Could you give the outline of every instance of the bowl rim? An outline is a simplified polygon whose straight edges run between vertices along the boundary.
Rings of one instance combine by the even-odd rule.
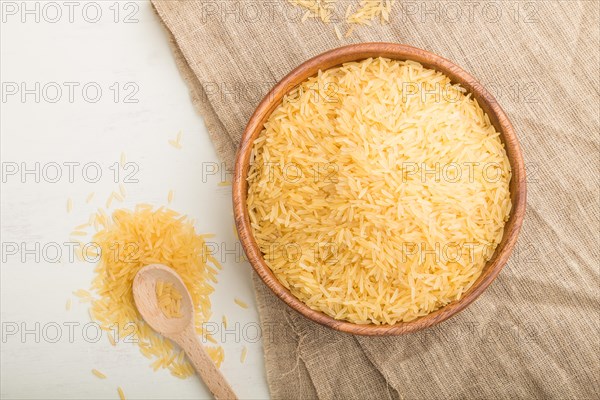
[[[446,320],[463,310],[479,297],[498,275],[508,260],[516,242],[524,217],[526,205],[526,187],[525,166],[520,146],[515,132],[506,114],[491,94],[470,74],[447,59],[422,49],[398,43],[373,42],[349,45],[324,52],[302,63],[277,83],[261,101],[250,118],[242,136],[236,157],[232,192],[235,223],[240,242],[254,270],[275,295],[293,309],[313,321],[338,331],[360,335],[379,336],[406,334],[430,327]],[[302,302],[280,283],[266,263],[253,235],[247,210],[247,177],[250,155],[254,139],[262,130],[264,123],[289,90],[321,69],[328,69],[350,61],[357,61],[378,56],[400,60],[413,60],[448,75],[453,83],[459,83],[471,93],[488,116],[500,135],[506,149],[512,172],[510,184],[511,190],[512,210],[504,228],[503,238],[479,277],[462,297],[431,313],[408,322],[400,322],[393,325],[357,324],[343,320],[337,320],[319,311],[315,311]]]

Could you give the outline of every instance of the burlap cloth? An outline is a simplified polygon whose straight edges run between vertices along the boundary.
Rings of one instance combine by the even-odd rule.
[[[434,328],[400,337],[356,337],[325,329],[292,311],[255,278],[255,289],[263,330],[268,383],[273,399],[492,398],[600,398],[600,385],[599,124],[600,2],[592,1],[501,2],[497,1],[398,1],[391,16],[392,24],[358,28],[350,38],[339,41],[332,26],[313,19],[301,23],[302,14],[284,1],[152,1],[171,36],[178,63],[191,91],[193,102],[203,117],[221,159],[232,167],[238,141],[256,105],[272,85],[300,63],[328,49],[355,42],[384,41],[405,43],[443,55],[472,73],[494,93],[516,127],[528,168],[528,205],[525,223],[512,259],[491,287],[467,310]],[[334,18],[343,16],[347,2],[339,1]]]

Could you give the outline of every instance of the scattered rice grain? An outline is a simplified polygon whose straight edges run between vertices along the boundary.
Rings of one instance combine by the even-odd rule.
[[[107,378],[106,375],[99,371],[95,369],[91,369],[92,373],[97,377],[101,379],[105,379]]]
[[[107,209],[109,209],[111,207],[113,199],[114,199],[114,192],[112,192],[109,196],[106,202],[105,207]]]
[[[248,304],[241,300],[235,297],[234,302],[242,308],[246,309],[249,308]]]
[[[241,363],[244,363],[246,359],[247,353],[247,347],[245,346],[243,346],[240,358]]]
[[[124,198],[123,197],[120,193],[113,191],[112,194],[114,199],[115,199],[120,202],[123,202]]]
[[[334,25],[334,28],[336,36],[339,39],[337,40],[342,40],[343,38],[341,33],[337,25]]]

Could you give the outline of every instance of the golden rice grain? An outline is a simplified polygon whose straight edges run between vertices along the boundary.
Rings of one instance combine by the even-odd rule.
[[[217,340],[210,334],[206,334],[204,337],[210,342],[214,344],[218,344]]]
[[[301,20],[302,24],[303,23],[311,16],[311,12],[310,11],[306,11]]]
[[[168,204],[171,204],[174,198],[174,191],[172,190],[170,190],[168,194],[168,199],[167,197]]]
[[[78,289],[78,290],[73,292],[73,294],[81,299],[91,299],[91,293],[86,290],[82,289]]]
[[[182,147],[181,143],[182,131],[178,132],[176,139],[172,140],[174,139],[169,140],[169,144],[174,147],[178,149],[181,149]]]
[[[112,194],[114,198],[115,199],[120,202],[121,202],[125,199],[124,198],[120,193],[113,191]]]
[[[114,192],[112,192],[109,196],[105,204],[105,208],[108,209],[111,207],[113,199],[114,199]]]
[[[240,358],[241,363],[244,363],[246,359],[247,355],[247,347],[245,346],[243,346]]]
[[[96,193],[92,192],[86,197],[86,203],[89,204],[92,200],[95,194]]]
[[[107,378],[106,375],[99,371],[95,369],[91,369],[92,373],[97,377],[101,379],[105,379]]]
[[[84,261],[82,250],[82,246],[81,242],[76,242],[78,243],[76,247],[74,248],[75,254],[76,257],[78,261]],[[80,300],[80,302],[83,302],[83,300]],[[73,241],[76,241],[72,239],[70,239]]]
[[[123,391],[121,387],[118,387],[117,390],[120,400],[126,400],[126,398]]]
[[[86,259],[93,259],[99,256],[99,254],[97,250],[94,246],[90,246],[85,248],[85,253]]]
[[[338,40],[342,40],[343,38],[341,33],[337,25],[334,25],[334,28],[336,36]]]
[[[355,26],[351,26],[346,32],[344,36],[346,38],[350,37],[354,31],[355,30]]]
[[[73,207],[73,203],[71,198],[68,198],[66,207],[67,211],[68,212],[70,213],[71,212]]]
[[[241,300],[235,297],[234,302],[242,308],[247,309],[249,307],[248,304]]]

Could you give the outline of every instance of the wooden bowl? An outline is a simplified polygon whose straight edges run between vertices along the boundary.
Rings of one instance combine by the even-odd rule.
[[[263,99],[250,119],[243,134],[238,151],[234,173],[233,192],[233,202],[236,225],[241,243],[251,264],[256,272],[265,283],[278,297],[295,310],[311,320],[340,331],[362,335],[398,335],[417,331],[432,326],[445,320],[463,310],[477,298],[493,281],[506,263],[516,242],[524,216],[526,204],[526,183],[524,162],[518,141],[513,128],[507,116],[492,95],[468,73],[448,60],[424,50],[405,45],[389,43],[363,43],[339,48],[326,52],[307,61],[288,74]],[[356,324],[335,319],[321,312],[313,310],[297,298],[279,282],[266,263],[253,235],[247,209],[247,176],[249,168],[249,160],[254,140],[262,130],[265,122],[276,107],[281,104],[284,95],[294,87],[322,70],[338,66],[344,63],[378,56],[401,60],[414,60],[427,67],[444,73],[455,83],[459,83],[471,93],[489,117],[496,130],[500,132],[512,169],[512,177],[510,184],[512,207],[511,214],[505,226],[503,238],[477,280],[461,299],[453,302],[434,312],[410,322],[403,322],[392,325]]]

